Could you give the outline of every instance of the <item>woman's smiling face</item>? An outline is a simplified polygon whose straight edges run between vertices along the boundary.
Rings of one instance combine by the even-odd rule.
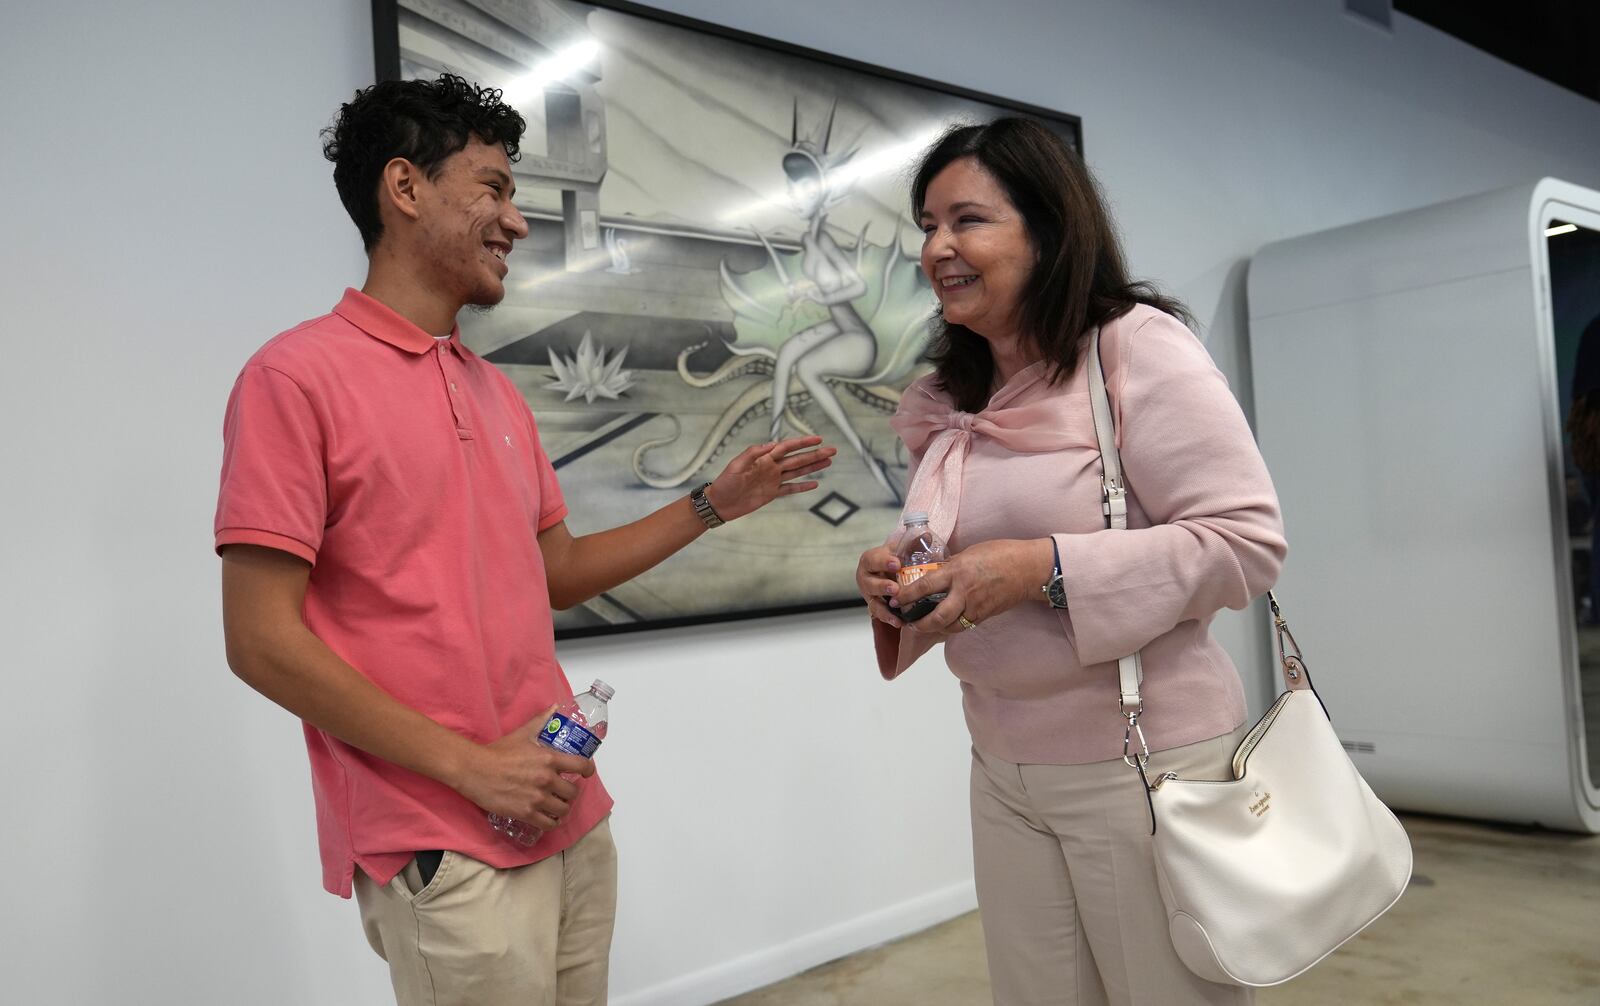
[[[1011,203],[998,181],[971,156],[952,161],[927,185],[920,222],[924,235],[920,264],[940,301],[945,322],[961,325],[986,338],[1014,336],[1023,293],[1037,261],[1036,249],[1019,212]]]

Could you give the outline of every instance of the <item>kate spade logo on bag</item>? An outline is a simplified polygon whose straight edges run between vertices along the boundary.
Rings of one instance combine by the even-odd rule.
[[[1271,796],[1270,792],[1264,793],[1257,791],[1253,795],[1257,798],[1247,806],[1249,810],[1254,816],[1261,818],[1270,808],[1270,804]]]

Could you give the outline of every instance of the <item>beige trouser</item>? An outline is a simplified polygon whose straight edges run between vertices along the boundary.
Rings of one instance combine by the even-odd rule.
[[[529,866],[501,870],[447,850],[433,878],[424,888],[415,860],[388,884],[380,886],[358,869],[354,888],[369,944],[389,964],[398,1006],[604,1006],[616,900],[616,853],[607,818],[569,849]]]
[[[1191,1004],[1247,1004],[1254,1001],[1249,990],[1207,982],[1190,973],[1173,950],[1154,868],[1147,807],[1136,772],[1120,760],[1078,765],[1018,765],[973,751],[971,794],[976,885],[996,1006],[1187,1006]],[[1246,727],[1231,734],[1150,756],[1149,776],[1170,770],[1188,778],[1227,778],[1232,754]]]

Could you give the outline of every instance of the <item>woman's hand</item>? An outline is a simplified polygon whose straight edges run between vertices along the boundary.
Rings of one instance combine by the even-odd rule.
[[[819,435],[753,445],[736,456],[706,489],[706,497],[723,521],[731,521],[754,511],[780,497],[813,490],[820,484],[815,481],[791,481],[824,469],[830,465],[837,448],[823,445]]]
[[[866,551],[861,555],[856,572],[856,583],[859,591],[868,604],[872,617],[894,628],[901,628],[904,624],[898,616],[898,609],[889,607],[884,597],[893,597],[899,590],[897,575],[900,564],[894,552],[886,546],[879,546]]]
[[[944,592],[948,595],[931,613],[909,624],[919,632],[947,636],[964,630],[1024,602],[1045,600],[1040,588],[1049,579],[1053,566],[1053,550],[1050,538],[1026,540],[993,540],[972,545],[949,559],[943,566],[898,589],[898,603],[903,609],[926,595]]]

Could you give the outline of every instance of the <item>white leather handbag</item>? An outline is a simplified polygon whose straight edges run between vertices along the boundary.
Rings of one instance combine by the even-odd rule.
[[[1263,987],[1284,983],[1312,967],[1388,910],[1404,892],[1412,871],[1412,848],[1401,824],[1363,780],[1336,736],[1275,596],[1269,593],[1285,690],[1235,750],[1230,780],[1185,779],[1168,772],[1149,780],[1144,768],[1149,754],[1139,725],[1141,672],[1138,653],[1119,661],[1120,712],[1126,720],[1124,759],[1138,771],[1150,804],[1155,865],[1174,947],[1182,962],[1199,977],[1228,985]],[[1104,509],[1109,527],[1126,529],[1126,494],[1095,332],[1089,350],[1091,401],[1103,461]]]

